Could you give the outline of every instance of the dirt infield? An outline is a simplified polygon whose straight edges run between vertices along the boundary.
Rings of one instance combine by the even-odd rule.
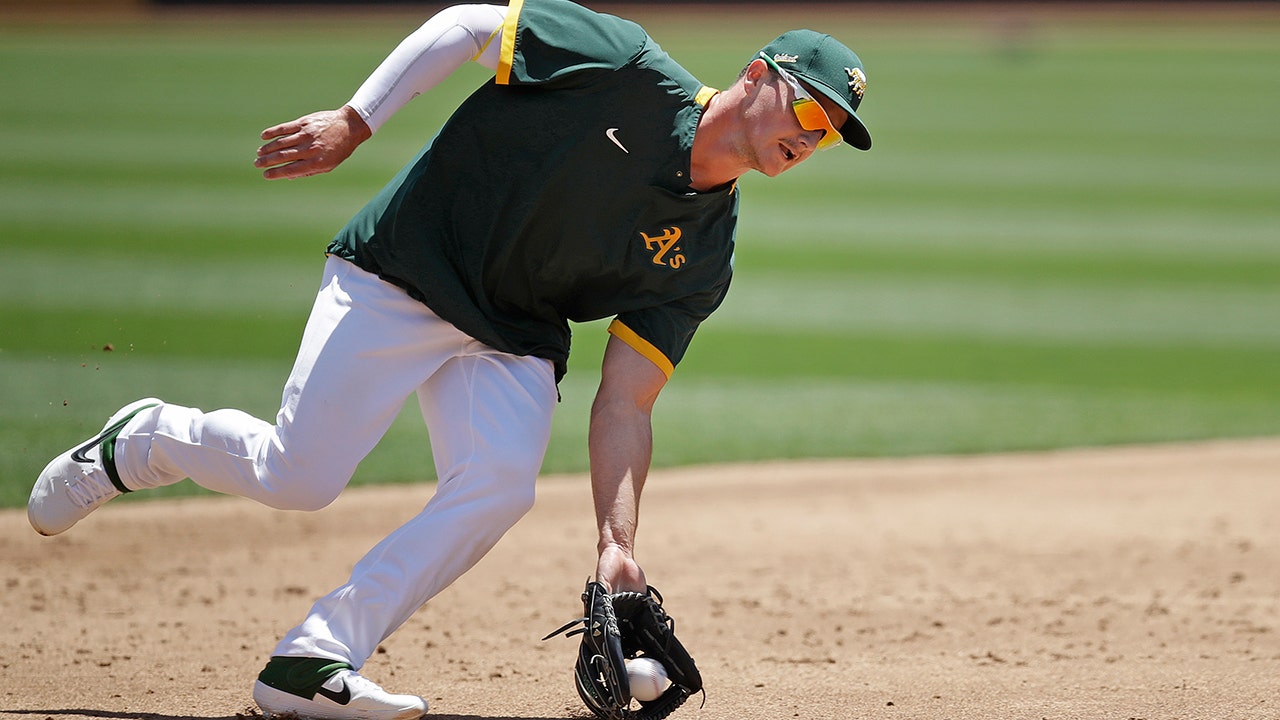
[[[708,693],[672,718],[753,720],[769,718],[1150,718],[1278,718],[1280,709],[1280,440],[1261,440],[1004,456],[768,464],[658,471],[650,479],[642,521],[639,555],[703,670]],[[0,511],[0,562],[6,632],[0,640],[0,718],[228,719],[252,713],[249,685],[278,636],[301,617],[313,599],[341,581],[361,553],[428,499],[429,485],[352,489],[322,513],[281,513],[233,497],[111,504],[61,538],[36,537],[21,511]],[[568,674],[575,643],[539,637],[580,612],[576,596],[595,559],[588,485],[583,477],[544,477],[537,507],[473,572],[410,619],[364,669],[391,690],[423,693],[437,717],[455,720],[582,717]]]

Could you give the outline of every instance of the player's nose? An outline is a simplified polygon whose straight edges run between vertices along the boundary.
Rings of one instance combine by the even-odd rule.
[[[793,148],[797,155],[796,161],[798,162],[807,158],[815,152],[824,134],[820,129],[816,131],[805,131],[797,136]]]

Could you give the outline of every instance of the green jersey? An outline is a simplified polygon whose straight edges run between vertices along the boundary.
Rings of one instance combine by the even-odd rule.
[[[609,330],[669,374],[682,357],[698,325],[721,303],[730,283],[737,210],[736,186],[698,194],[689,189],[691,147],[704,106],[714,93],[668,56],[638,25],[561,0],[513,0],[502,33],[501,61],[495,77],[466,99],[432,141],[335,237],[328,250],[399,286],[467,334],[504,352],[548,358],[563,377],[570,348],[569,323],[616,317]]]

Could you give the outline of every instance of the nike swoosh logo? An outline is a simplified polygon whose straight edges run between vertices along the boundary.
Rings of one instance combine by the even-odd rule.
[[[623,150],[623,152],[629,154],[629,150],[618,140],[615,134],[620,128],[608,128],[605,133],[609,140],[610,140],[619,148]]]
[[[334,691],[322,686],[318,688],[317,693],[340,705],[347,705],[351,699],[351,693],[344,680],[341,691]]]
[[[95,461],[85,455],[88,450],[102,443],[104,439],[114,434],[118,434],[121,429],[137,414],[137,410],[122,419],[104,429],[101,433],[74,450],[71,454],[71,459],[76,462],[83,463],[91,463]]]

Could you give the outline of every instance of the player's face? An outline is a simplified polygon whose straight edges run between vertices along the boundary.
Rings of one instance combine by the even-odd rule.
[[[832,123],[826,108],[819,103],[815,94],[790,72],[784,69],[763,51],[758,55],[772,71],[776,73],[785,81],[792,92],[791,107],[801,127],[806,130],[821,131],[821,137],[818,143],[818,149],[828,149],[841,144],[843,140],[837,126]]]
[[[776,176],[805,160],[821,147],[839,144],[834,129],[805,129],[795,107],[796,100],[815,102],[826,114],[822,121],[815,121],[813,113],[817,108],[810,108],[811,115],[805,119],[811,127],[822,125],[831,128],[839,128],[847,119],[847,113],[821,94],[808,92],[794,79],[779,73],[771,73],[762,79],[757,98],[748,111],[751,129],[749,143],[754,168],[768,176]]]

